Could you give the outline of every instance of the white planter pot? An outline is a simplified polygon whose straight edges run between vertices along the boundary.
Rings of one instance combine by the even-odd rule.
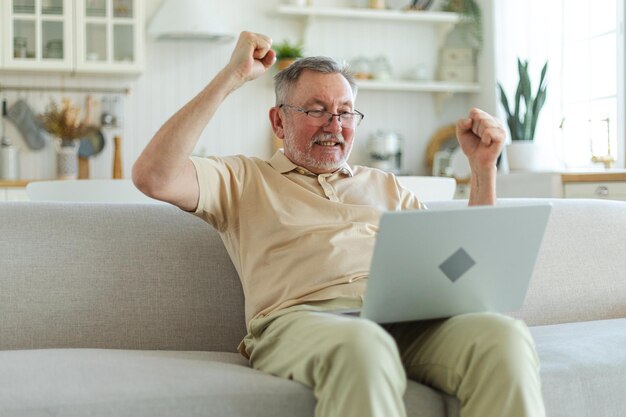
[[[510,171],[540,171],[545,169],[544,159],[542,156],[542,147],[538,145],[533,141],[514,141],[507,145],[506,151]]]

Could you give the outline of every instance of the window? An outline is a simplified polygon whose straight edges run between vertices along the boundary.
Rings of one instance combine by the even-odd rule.
[[[610,153],[616,160],[616,167],[624,167],[626,153],[624,97],[626,88],[624,73],[624,0],[528,0],[523,2],[511,1],[494,1],[497,39],[495,55],[497,80],[502,83],[509,94],[514,93],[517,81],[516,59],[530,60],[531,82],[535,91],[541,67],[545,61],[549,60],[547,101],[540,115],[535,140],[552,152],[555,159],[566,168],[578,169],[592,166],[591,155],[604,156]]]
[[[597,0],[593,1],[575,0],[562,0],[563,14],[563,23],[562,44],[563,62],[561,70],[561,102],[563,118],[563,135],[562,139],[563,159],[567,166],[577,167],[589,165],[591,155],[604,156],[610,155],[617,159],[618,153],[624,155],[624,140],[618,141],[618,124],[623,125],[623,117],[618,118],[618,83],[618,68],[618,26],[622,20],[617,18],[617,0]]]

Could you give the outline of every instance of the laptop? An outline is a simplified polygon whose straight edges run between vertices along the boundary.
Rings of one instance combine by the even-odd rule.
[[[518,206],[485,206],[457,209],[387,212],[382,215],[375,244],[368,283],[362,307],[357,315],[381,323],[434,319],[475,312],[509,312],[522,308],[551,209],[550,203]]]

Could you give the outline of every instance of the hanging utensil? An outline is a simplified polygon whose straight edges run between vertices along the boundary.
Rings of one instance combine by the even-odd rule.
[[[90,177],[89,166],[89,158],[99,153],[103,150],[105,143],[105,139],[101,129],[93,129],[84,137],[80,139],[80,143],[78,151],[79,163],[79,179],[86,179]],[[84,123],[87,125],[92,125],[93,107],[94,103],[91,96],[87,94],[86,101],[86,109]]]

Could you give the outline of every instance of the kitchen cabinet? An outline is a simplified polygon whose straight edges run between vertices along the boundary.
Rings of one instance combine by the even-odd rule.
[[[76,0],[76,71],[81,72],[138,73],[143,69],[144,43],[144,6],[142,1],[134,0]]]
[[[564,184],[564,198],[589,198],[615,200],[619,200],[626,201],[626,182],[593,182],[589,183],[568,183]]]
[[[614,170],[602,172],[512,172],[507,174],[499,173],[497,177],[497,192],[498,198],[571,198],[619,200],[626,201],[626,170]],[[467,198],[469,194],[469,184],[463,180],[457,180],[457,191],[456,198]]]
[[[562,175],[563,189],[564,198],[591,198],[615,200],[626,200],[626,171],[620,170],[584,173],[568,173]]]
[[[71,71],[73,64],[73,49],[71,41],[73,30],[73,5],[72,0],[2,0],[2,46],[3,56],[2,67],[6,69],[37,70],[41,69],[63,71]]]
[[[7,188],[1,189],[0,187],[0,201],[29,201],[25,188]]]
[[[27,201],[29,200],[27,196],[25,188],[29,181],[21,180],[4,180],[0,179],[0,202],[11,201]]]
[[[145,50],[144,25],[144,0],[2,0],[2,30],[1,37],[2,63],[1,68],[5,70],[28,70],[32,71],[118,74],[135,74],[143,71]]]
[[[394,23],[408,23],[418,25],[431,25],[436,33],[435,37],[437,50],[442,47],[447,35],[461,19],[460,15],[456,13],[431,11],[415,12],[408,12],[397,10],[383,10],[359,8],[280,5],[277,10],[277,15],[305,19],[303,33],[304,44],[308,47],[314,39],[323,35],[312,29],[313,23],[321,19],[338,20],[337,25],[345,24],[346,20],[354,22],[359,20],[365,28],[371,22],[388,22],[390,29],[394,29]],[[409,80],[401,75],[392,79],[358,80],[359,90],[394,91],[433,93],[438,100],[456,93],[476,93],[480,91],[479,83],[455,82],[447,82],[428,80]],[[398,52],[390,48],[386,51],[390,54]],[[395,59],[391,57],[391,64],[397,63]],[[400,72],[405,74],[409,71],[405,68]],[[431,63],[430,67],[435,67],[437,63]],[[405,53],[403,57],[413,55]],[[349,42],[343,38],[342,41]]]

